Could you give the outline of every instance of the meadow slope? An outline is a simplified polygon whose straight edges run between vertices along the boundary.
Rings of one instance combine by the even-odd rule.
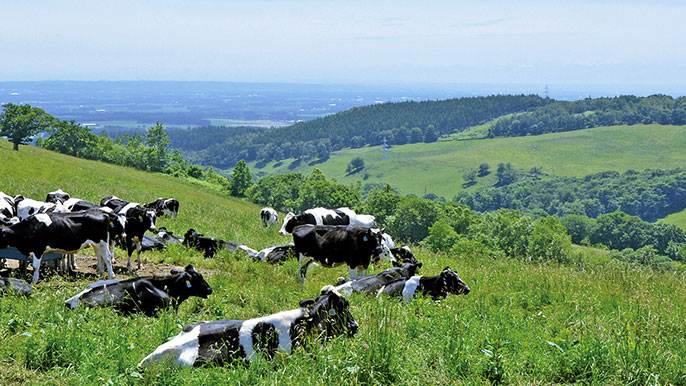
[[[483,384],[548,384],[581,382],[589,384],[665,383],[686,384],[686,278],[683,273],[660,273],[639,269],[628,269],[608,261],[605,252],[576,247],[573,265],[535,264],[470,254],[451,256],[414,247],[415,253],[424,264],[422,274],[435,274],[449,264],[473,290],[468,296],[452,296],[441,302],[419,299],[408,306],[392,301],[356,296],[350,297],[351,311],[361,326],[355,338],[340,338],[270,361],[260,359],[248,366],[241,363],[227,366],[184,369],[164,366],[151,371],[140,371],[135,365],[151,350],[179,332],[185,323],[224,318],[251,318],[296,307],[300,300],[316,296],[321,287],[348,273],[346,269],[310,268],[304,289],[295,282],[296,261],[279,266],[260,264],[223,250],[215,259],[203,259],[200,254],[177,246],[165,252],[144,253],[144,265],[162,261],[175,265],[195,264],[216,291],[206,300],[191,298],[176,311],[163,312],[156,318],[120,315],[109,309],[82,309],[68,312],[61,303],[89,282],[84,279],[47,276],[29,299],[0,294],[0,377],[3,385],[22,384],[68,385],[85,384],[211,385],[220,384],[288,384],[335,385],[397,384],[408,385]],[[244,243],[257,249],[284,241],[273,229],[266,231],[258,225],[258,207],[200,185],[170,177],[77,159],[25,146],[13,153],[8,143],[0,140],[1,167],[0,191],[40,198],[57,187],[92,201],[111,194],[144,202],[162,196],[174,196],[182,203],[178,220],[164,219],[159,223],[180,234],[191,226],[206,234]],[[117,250],[118,266],[122,264],[123,251]]]
[[[683,154],[686,147],[686,126],[635,125],[606,127],[534,136],[486,139],[457,140],[455,136],[427,144],[423,143],[394,146],[388,150],[388,160],[382,160],[382,150],[380,146],[346,149],[332,153],[331,158],[323,163],[299,165],[291,170],[307,173],[317,166],[328,178],[334,177],[345,184],[360,180],[364,183],[388,183],[398,188],[404,194],[422,195],[432,193],[450,199],[463,189],[463,176],[483,163],[489,163],[492,174],[478,180],[477,184],[468,189],[473,190],[495,183],[495,171],[498,164],[510,162],[519,172],[525,172],[536,166],[550,175],[582,177],[589,174],[609,170],[624,172],[629,169],[640,170],[651,168],[667,169],[684,166],[686,159]],[[277,163],[270,163],[259,169],[253,162],[250,166],[253,172],[271,174],[289,172],[293,159]],[[354,157],[361,157],[365,162],[365,170],[351,175],[346,175],[346,167]]]

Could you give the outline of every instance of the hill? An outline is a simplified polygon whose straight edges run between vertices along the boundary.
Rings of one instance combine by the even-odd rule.
[[[250,166],[256,173],[271,174],[298,171],[307,173],[315,167],[321,169],[327,177],[336,177],[341,183],[352,183],[359,180],[364,184],[390,183],[404,194],[415,194],[421,196],[429,192],[450,199],[462,190],[463,176],[475,169],[482,163],[489,163],[492,173],[488,176],[477,179],[477,184],[466,189],[472,191],[496,183],[495,169],[498,164],[510,162],[519,172],[524,173],[535,167],[540,168],[544,174],[577,177],[608,170],[623,172],[630,169],[662,168],[667,169],[684,166],[683,150],[686,146],[686,126],[652,125],[615,126],[522,137],[464,140],[450,139],[428,144],[410,144],[391,147],[388,151],[388,160],[382,160],[382,150],[380,146],[365,147],[358,149],[345,149],[332,153],[330,159],[321,163],[302,163],[294,167],[292,158],[279,163],[272,162],[259,169],[254,161]],[[346,174],[346,167],[355,157],[361,157],[365,163],[364,171],[350,175]]]
[[[303,289],[295,281],[296,261],[289,261],[282,266],[259,264],[223,250],[215,259],[203,259],[199,253],[175,246],[165,252],[143,253],[144,264],[163,262],[175,265],[194,264],[205,276],[215,292],[207,299],[191,298],[175,310],[164,311],[156,318],[120,315],[110,309],[66,310],[61,302],[78,292],[95,278],[46,276],[30,298],[0,295],[0,378],[3,384],[141,384],[156,385],[187,384],[311,384],[316,385],[512,383],[585,383],[608,384],[645,383],[655,379],[676,385],[686,380],[686,350],[681,339],[686,333],[686,282],[683,271],[666,273],[612,264],[603,251],[578,247],[574,253],[577,265],[533,264],[518,260],[498,259],[477,253],[437,254],[416,246],[412,248],[423,263],[422,274],[431,275],[450,265],[473,290],[468,296],[452,296],[440,302],[420,298],[410,305],[360,296],[350,296],[351,311],[361,327],[354,339],[342,337],[272,361],[260,358],[248,366],[242,363],[179,370],[167,364],[146,372],[135,368],[141,358],[179,332],[183,324],[225,318],[251,318],[297,307],[299,300],[314,297],[323,285],[335,282],[338,276],[347,275],[347,269],[311,268]],[[258,223],[258,206],[227,197],[207,186],[159,174],[153,174],[91,161],[82,160],[31,147],[21,147],[20,152],[12,152],[8,143],[1,140],[0,190],[38,198],[58,187],[90,201],[111,194],[144,202],[163,196],[175,196],[181,203],[179,218],[161,218],[159,224],[181,234],[190,226],[206,234],[244,243],[257,248],[285,241],[272,230],[263,230]],[[117,249],[118,267],[122,264],[124,253]]]

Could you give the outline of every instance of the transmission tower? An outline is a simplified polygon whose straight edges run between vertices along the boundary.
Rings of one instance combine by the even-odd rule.
[[[388,147],[386,137],[384,137],[383,140],[382,145],[383,151],[383,155],[382,160],[387,160],[387,151]]]

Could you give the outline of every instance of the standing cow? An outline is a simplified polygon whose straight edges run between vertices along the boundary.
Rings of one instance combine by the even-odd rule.
[[[165,215],[171,217],[175,219],[177,217],[179,209],[179,203],[177,199],[171,198],[158,198],[156,201],[143,205],[145,208],[150,209],[155,211],[157,218]]]
[[[314,225],[345,225],[367,227],[376,227],[374,216],[368,215],[358,215],[352,210],[346,207],[335,209],[328,209],[319,207],[306,210],[298,214],[290,212],[284,217],[284,222],[278,233],[283,236],[292,233],[296,226],[309,224]]]
[[[127,236],[125,245],[128,255],[128,259],[127,268],[129,272],[133,272],[131,257],[134,249],[137,251],[138,270],[142,265],[141,260],[142,242],[144,233],[149,230],[154,233],[158,232],[155,225],[156,216],[153,210],[147,210],[142,206],[136,203],[129,203],[115,212],[115,214],[125,217],[125,229]]]
[[[309,264],[316,262],[326,267],[332,267],[344,264],[348,265],[351,278],[362,276],[374,258],[375,263],[380,260],[393,260],[392,253],[383,240],[382,235],[383,231],[377,228],[370,228],[346,226],[316,225],[303,225],[293,228],[293,239],[295,252],[299,257],[298,279],[302,286]]]
[[[261,208],[260,215],[262,226],[265,228],[271,227],[273,225],[278,225],[278,214],[274,209],[269,207]]]

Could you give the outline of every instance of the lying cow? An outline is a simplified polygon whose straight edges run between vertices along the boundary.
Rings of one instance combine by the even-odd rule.
[[[159,309],[171,306],[177,308],[184,301],[192,296],[207,298],[213,291],[200,273],[196,271],[193,265],[188,265],[182,272],[171,270],[171,276],[161,277],[150,276],[124,280],[103,280],[88,285],[84,291],[65,301],[65,305],[71,309],[75,309],[81,304],[88,306],[112,307],[121,312],[128,313],[141,312],[149,316],[155,315]]]
[[[379,290],[378,297],[382,294],[390,296],[402,296],[406,302],[410,302],[418,292],[421,294],[431,296],[435,301],[445,297],[449,294],[468,294],[470,289],[460,278],[458,274],[450,269],[450,267],[446,267],[439,275],[429,277],[421,276],[414,276],[408,279],[399,279],[387,284]]]
[[[299,257],[298,281],[303,284],[308,267],[311,263],[316,262],[326,267],[332,267],[344,264],[348,265],[351,278],[362,276],[374,258],[374,263],[380,260],[392,260],[393,256],[382,237],[383,230],[376,228],[370,228],[346,226],[316,225],[303,225],[293,228],[293,239],[295,252]]]
[[[350,336],[354,336],[359,326],[349,311],[349,302],[331,286],[325,286],[316,300],[304,300],[300,302],[300,308],[249,320],[222,320],[186,325],[180,334],[158,347],[141,361],[137,366],[150,368],[161,362],[167,361],[183,367],[196,366],[208,363],[222,364],[243,358],[249,361],[256,358],[258,351],[271,358],[277,351],[289,353],[296,347],[311,339],[329,339],[346,333]]]
[[[162,250],[169,244],[178,244],[182,243],[184,239],[181,237],[173,235],[173,232],[169,231],[164,227],[159,227],[157,235],[153,236],[143,235],[141,251],[158,250]]]
[[[26,296],[30,295],[34,288],[23,280],[14,278],[0,277],[0,293],[7,292]]]
[[[160,217],[164,215],[174,218],[176,218],[178,214],[179,206],[179,201],[173,198],[158,198],[156,201],[143,205],[145,208],[150,209],[155,211],[157,217]]]
[[[273,264],[280,264],[291,258],[295,258],[297,255],[295,251],[294,245],[278,245],[276,246],[271,246],[262,250],[257,253],[256,258],[257,259]]]
[[[418,269],[423,265],[415,261],[407,260],[402,263],[393,262],[394,267],[381,272],[377,274],[360,277],[353,279],[347,279],[340,277],[336,286],[338,291],[346,296],[348,296],[354,292],[365,293],[371,295],[377,294],[379,289],[396,280],[401,279],[407,279],[415,275]]]
[[[248,253],[249,256],[254,257],[259,253],[253,249],[248,247],[244,244],[207,237],[202,234],[198,233],[191,227],[184,236],[183,244],[187,246],[203,252],[205,258],[209,258],[214,257],[218,250],[223,249],[229,249],[230,252],[234,252],[238,249]]]
[[[335,209],[328,209],[319,207],[306,210],[298,214],[290,212],[284,217],[284,222],[278,233],[283,236],[292,233],[295,227],[301,225],[345,225],[367,227],[367,228],[376,226],[373,216],[367,215],[359,215],[350,209],[346,207]]]
[[[97,210],[65,213],[36,214],[12,226],[0,228],[0,250],[9,246],[15,246],[23,255],[33,258],[34,276],[34,283],[38,281],[41,258],[45,252],[55,252],[65,254],[71,254],[89,245],[93,246],[98,260],[98,273],[101,274],[103,270],[102,263],[104,262],[107,267],[109,278],[114,276],[111,263],[112,258],[109,247],[109,243],[112,238],[126,237],[123,225],[117,216]]]
[[[260,214],[262,225],[265,228],[271,227],[273,225],[278,225],[278,213],[272,208],[266,207],[261,209]]]

